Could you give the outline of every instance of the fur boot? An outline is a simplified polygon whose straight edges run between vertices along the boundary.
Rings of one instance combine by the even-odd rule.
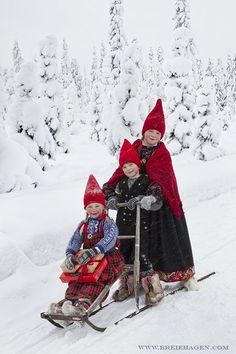
[[[52,303],[49,305],[48,314],[59,314],[63,315],[62,309],[62,305],[63,305],[65,301],[63,300],[58,303]],[[61,326],[65,327],[69,326],[72,322],[63,320],[55,320],[54,318],[54,322],[55,322],[61,325]]]
[[[199,285],[197,281],[194,277],[189,278],[187,281],[186,280],[183,284],[183,285],[187,290],[194,291],[198,291],[199,289]]]
[[[121,276],[120,281],[120,285],[118,289],[116,290],[112,296],[112,297],[115,301],[119,302],[123,301],[133,294],[134,290],[134,281],[133,274],[127,274],[125,271]]]
[[[146,293],[145,296],[145,304],[148,305],[154,305],[158,303],[164,296],[164,292],[162,287],[160,281],[159,277],[157,273],[155,273],[151,276],[147,276],[141,279],[141,283]]]
[[[86,314],[86,311],[89,307],[91,303],[89,300],[85,299],[81,299],[77,300],[73,305],[72,302],[68,300],[63,303],[62,307],[62,311],[64,315],[75,315],[82,316]]]

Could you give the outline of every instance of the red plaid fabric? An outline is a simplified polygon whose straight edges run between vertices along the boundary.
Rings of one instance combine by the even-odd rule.
[[[106,285],[110,285],[114,283],[118,279],[122,273],[124,268],[124,263],[123,258],[118,250],[114,250],[107,254],[106,255],[108,264],[104,271],[96,283],[69,283],[66,291],[65,298],[74,302],[79,299],[88,299],[94,301]]]
[[[123,271],[124,267],[124,261],[119,249],[115,249],[105,254],[108,263],[107,266],[96,283],[69,283],[66,291],[65,298],[74,302],[80,299],[88,299],[92,302],[94,301],[104,288],[107,285],[111,285],[119,278]],[[85,226],[84,231],[84,241],[83,248],[90,248],[95,246],[103,236],[100,230],[92,235],[88,235],[86,231],[87,229]]]

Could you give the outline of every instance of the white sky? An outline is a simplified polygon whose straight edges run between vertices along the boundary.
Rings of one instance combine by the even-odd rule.
[[[37,51],[39,40],[50,34],[55,34],[60,42],[64,37],[68,42],[71,57],[76,57],[82,65],[90,62],[93,45],[99,48],[101,40],[107,40],[109,28],[109,7],[111,0],[0,0],[0,65],[8,66],[11,61],[11,53],[14,40],[18,40],[25,59],[30,60]],[[210,56],[214,58],[226,56],[230,48],[232,54],[236,54],[236,23],[235,19],[236,9],[236,0],[190,0],[192,24],[192,28],[201,56],[205,59]],[[124,23],[127,39],[137,37],[145,52],[149,46],[157,47],[159,43],[163,45],[165,51],[169,52],[171,45],[171,38],[173,26],[172,20],[175,0],[124,0]]]

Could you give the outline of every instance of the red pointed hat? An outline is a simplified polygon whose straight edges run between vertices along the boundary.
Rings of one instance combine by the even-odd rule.
[[[122,168],[125,163],[129,163],[132,162],[136,164],[139,168],[141,166],[141,162],[138,154],[136,150],[130,142],[126,139],[124,139],[124,141],[120,151],[119,160],[119,164],[121,168]]]
[[[165,132],[165,119],[163,110],[162,103],[161,99],[158,99],[155,106],[151,112],[149,113],[144,122],[144,123],[142,131],[142,135],[144,135],[144,134],[147,130],[152,129],[158,130],[161,134],[161,136],[162,138]]]
[[[93,175],[90,175],[88,179],[84,195],[84,208],[86,208],[88,204],[93,203],[99,203],[105,206],[105,196],[100,187],[97,181]]]

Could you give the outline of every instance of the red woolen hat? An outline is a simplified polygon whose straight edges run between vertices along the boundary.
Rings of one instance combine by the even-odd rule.
[[[119,164],[121,168],[122,168],[125,163],[130,163],[130,162],[134,163],[139,167],[141,166],[141,162],[138,154],[136,150],[130,142],[126,139],[124,139],[124,141],[120,151],[119,160]]]
[[[165,132],[165,119],[163,110],[162,103],[161,99],[158,99],[155,106],[151,112],[149,113],[144,122],[144,123],[142,131],[142,135],[144,135],[144,134],[147,130],[152,129],[158,130],[161,134],[161,136],[162,138]]]
[[[84,208],[86,208],[88,204],[93,203],[99,203],[105,206],[105,196],[100,187],[97,181],[93,175],[90,175],[88,179],[84,195]]]

